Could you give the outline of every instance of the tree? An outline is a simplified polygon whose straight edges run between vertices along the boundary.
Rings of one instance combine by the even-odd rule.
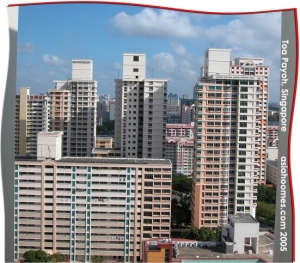
[[[181,206],[189,209],[190,207],[191,198],[192,194],[192,178],[189,178],[183,175],[181,176],[177,175],[173,175],[172,180],[172,193],[180,198],[180,202]]]
[[[182,237],[189,239],[198,240],[200,240],[199,229],[196,227],[190,227],[188,231],[182,233]]]
[[[190,208],[191,204],[192,184],[192,179],[187,177],[183,175],[173,175],[172,180],[172,192],[173,196],[177,196],[177,198],[173,197],[172,201],[171,218],[172,225],[175,226],[181,227],[181,226],[185,225],[189,226],[191,222],[191,212]]]
[[[49,262],[49,257],[48,259],[47,255],[45,251],[37,250],[31,250],[27,251],[23,254],[24,262]]]
[[[91,259],[92,262],[96,262],[100,263],[104,261],[104,257],[102,256],[92,256]]]
[[[256,214],[256,218],[259,222],[268,226],[274,228],[275,222],[275,205],[273,204],[268,204],[264,202],[258,201],[257,204]]]
[[[176,226],[179,227],[184,225],[188,225],[188,227],[191,223],[191,210],[186,208],[182,207],[180,203],[177,199],[172,199],[171,204],[171,222],[172,226]]]
[[[270,188],[262,184],[259,184],[258,187],[257,201],[266,202],[264,203],[271,204],[275,204],[276,202],[276,189],[274,188]]]
[[[199,241],[221,241],[221,227],[216,227],[218,228],[214,229],[207,227],[203,227],[199,228],[195,227],[190,227],[190,229],[182,234],[183,237],[189,239],[193,239]]]
[[[64,256],[62,254],[58,252],[59,253],[55,253],[49,256],[49,260],[52,262],[63,262],[64,260]]]
[[[110,120],[103,122],[101,126],[98,125],[96,128],[97,135],[98,134],[102,133],[100,132],[104,133],[107,133],[113,131],[114,131],[114,120]]]

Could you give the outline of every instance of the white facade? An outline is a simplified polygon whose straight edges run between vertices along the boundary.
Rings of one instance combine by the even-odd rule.
[[[211,49],[206,50],[205,53],[205,63],[204,72],[203,70],[204,75],[202,76],[219,75],[229,75],[230,62],[231,62],[230,58],[230,54],[231,50],[229,49],[209,48]]]
[[[167,89],[167,84],[168,80],[164,79],[149,79],[145,78],[146,54],[131,54],[125,53],[123,59],[123,78],[115,80],[116,85],[115,104],[115,147],[122,150],[123,157],[132,158],[165,158],[165,129],[166,121]]]
[[[93,62],[90,60],[73,60],[72,63],[72,80],[92,80],[93,78]]]
[[[259,222],[249,214],[242,215],[230,215],[228,220],[228,224],[224,224],[222,227],[222,242],[225,247],[226,253],[229,254],[237,253],[238,254],[245,254],[245,253],[249,254],[253,253],[254,254],[258,254],[259,232]]]
[[[134,79],[138,81],[143,81],[146,77],[146,54],[140,54],[124,53],[123,56],[123,80],[127,79],[130,80]]]
[[[109,120],[114,120],[115,118],[115,101],[110,101],[109,104]]]
[[[52,159],[56,160],[61,158],[62,156],[62,138],[63,132],[40,132],[39,134],[38,132],[37,147],[37,160],[41,160]]]

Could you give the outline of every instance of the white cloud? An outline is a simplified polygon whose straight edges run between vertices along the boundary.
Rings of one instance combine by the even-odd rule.
[[[17,49],[18,52],[20,53],[31,54],[35,54],[35,52],[34,43],[19,43]]]
[[[158,10],[157,12],[152,9],[146,8],[139,13],[135,15],[131,16],[123,12],[117,14],[111,21],[114,26],[121,32],[126,35],[135,35],[154,38],[164,38],[173,37],[186,38],[195,37],[197,30],[191,23],[189,17],[183,13],[165,10]]]
[[[275,53],[280,50],[280,40],[281,18],[280,13],[263,13],[265,14],[242,15],[237,19],[233,20],[226,24],[222,24],[204,29],[203,32],[205,38],[209,40],[213,47],[230,47],[233,51],[233,56],[236,50],[238,55],[241,56],[251,55],[264,57],[269,56],[279,56]]]
[[[66,65],[66,62],[59,58],[59,57],[46,54],[43,57],[43,62],[50,65],[58,66],[62,66]]]
[[[174,58],[170,53],[166,52],[162,52],[155,55],[154,56],[149,62],[150,67],[147,66],[148,70],[149,68],[153,68],[154,72],[162,71],[168,73],[170,73],[174,71],[176,67],[176,63]]]
[[[172,42],[171,45],[171,47],[174,53],[176,53],[178,55],[184,55],[188,52],[187,51],[185,47],[186,46],[180,45],[182,44]]]

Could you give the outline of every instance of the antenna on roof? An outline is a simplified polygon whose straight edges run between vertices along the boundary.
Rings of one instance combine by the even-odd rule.
[[[119,69],[117,70],[118,74],[118,80],[119,78]]]
[[[151,76],[153,79],[153,76],[154,68],[151,68]]]

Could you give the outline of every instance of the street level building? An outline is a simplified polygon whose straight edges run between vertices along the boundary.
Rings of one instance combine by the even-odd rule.
[[[230,49],[222,49],[210,48],[205,51],[205,64],[201,71],[201,75],[198,83],[195,87],[195,144],[193,178],[192,224],[196,227],[206,226],[213,227],[226,223],[229,214],[250,214],[255,217],[257,197],[257,183],[265,183],[266,177],[266,148],[267,114],[268,83],[269,69],[261,58],[237,58],[231,62],[230,57]]]
[[[123,157],[130,158],[165,158],[165,152],[167,105],[167,88],[168,80],[164,79],[146,78],[146,54],[126,53],[123,56],[123,78],[115,80],[116,89],[115,104],[115,148],[121,149]]]

